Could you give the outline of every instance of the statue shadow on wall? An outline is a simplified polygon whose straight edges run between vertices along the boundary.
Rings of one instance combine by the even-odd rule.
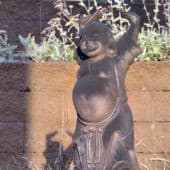
[[[46,160],[46,164],[44,165],[43,170],[68,170],[71,165],[71,164],[73,157],[73,143],[71,143],[64,151],[62,144],[61,145],[60,141],[56,141],[52,140],[58,133],[59,135],[58,131],[54,131],[46,135],[46,148],[43,154]],[[67,131],[67,135],[71,138],[73,138],[73,134],[72,133]]]

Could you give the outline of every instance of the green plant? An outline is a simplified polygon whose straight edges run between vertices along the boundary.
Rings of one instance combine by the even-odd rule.
[[[21,54],[25,57],[28,57],[33,59],[33,60],[37,62],[38,61],[57,60],[66,60],[66,59],[64,55],[62,55],[62,49],[59,47],[57,42],[55,41],[49,41],[43,40],[40,44],[36,43],[35,38],[35,37],[30,34],[25,38],[20,35],[19,34],[19,39],[21,43],[25,48],[25,50],[23,54]],[[69,56],[68,55],[67,60],[69,60]]]
[[[144,0],[142,0],[146,14],[146,15],[148,19],[148,23],[145,23],[144,26],[141,30],[141,32],[139,36],[139,43],[142,49],[143,49],[143,53],[135,60],[139,61],[162,60],[166,59],[170,59],[169,54],[170,56],[170,46],[169,42],[170,38],[170,16],[168,15],[169,11],[168,10],[166,14],[165,12],[165,16],[167,17],[167,27],[160,25],[160,21],[158,17],[159,7],[161,4],[161,0],[156,0],[155,3],[155,7],[154,12],[153,21],[151,21],[151,18],[146,6],[146,1]],[[167,7],[168,1],[166,1],[164,6],[165,10]]]
[[[8,43],[8,39],[7,32],[4,30],[0,30],[0,55],[1,59],[2,57],[6,59],[13,58],[15,54],[15,51],[17,47],[16,45],[11,45]]]
[[[143,53],[135,60],[140,61],[150,61],[150,60],[154,61],[168,59],[168,57],[170,53],[170,47],[169,42],[168,42],[170,37],[169,36],[166,31],[163,31],[159,32],[154,29],[149,28],[145,29],[143,27],[139,36],[139,43],[142,49],[143,49]]]
[[[75,32],[79,32],[79,26],[78,24],[79,16],[77,13],[73,13],[73,6],[67,6],[60,1],[56,1],[54,4],[55,8],[59,11],[56,16],[49,21],[49,26],[42,32],[45,37],[46,41],[56,41],[63,50],[64,51],[63,55],[72,59],[74,54],[74,50],[76,47]],[[139,43],[143,50],[143,53],[135,60],[139,61],[162,60],[168,58],[170,50],[169,43],[168,43],[170,36],[168,30],[163,27],[159,24],[158,13],[161,0],[156,0],[155,5],[153,21],[152,21],[146,5],[146,1],[142,0],[148,21],[142,29],[139,38]],[[131,9],[127,6],[123,6],[121,1],[115,1],[114,5],[111,0],[108,0],[108,5],[107,10],[105,10],[102,16],[101,21],[107,23],[112,28],[114,36],[118,38],[125,32],[128,24],[127,20],[122,18],[119,13],[115,18],[114,14],[114,10],[123,8],[127,10]],[[83,0],[79,0],[79,7],[85,10],[84,15],[85,16],[93,12],[102,8],[96,0],[89,1],[92,3],[86,4]],[[168,21],[167,25],[169,26],[170,22],[169,16],[167,12]],[[57,31],[59,36],[56,36],[56,29]],[[156,30],[155,25],[157,28]]]

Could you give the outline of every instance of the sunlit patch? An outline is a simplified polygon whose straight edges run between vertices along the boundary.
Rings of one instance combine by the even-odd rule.
[[[99,72],[99,77],[104,78],[109,78],[113,75],[111,74],[107,74],[103,72],[101,72],[100,74]]]

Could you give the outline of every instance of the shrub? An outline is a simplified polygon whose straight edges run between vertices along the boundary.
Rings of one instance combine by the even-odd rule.
[[[49,42],[44,40],[39,44],[35,42],[35,37],[30,34],[25,38],[20,35],[19,34],[19,39],[21,43],[25,48],[25,52],[21,54],[23,55],[22,56],[30,58],[36,62],[40,61],[55,60],[65,60],[64,55],[61,55],[60,49],[56,41],[53,41]]]
[[[17,46],[11,45],[8,43],[8,39],[7,32],[4,30],[0,30],[0,62],[11,60],[13,59],[14,55],[14,51],[16,50]]]
[[[146,7],[145,0],[142,0],[146,14],[146,15],[148,18],[148,23],[145,23],[141,30],[141,32],[139,36],[139,43],[142,49],[143,49],[143,53],[135,60],[140,61],[144,61],[157,60],[161,60],[170,59],[170,46],[169,42],[170,38],[170,18],[169,14],[170,10],[168,6],[168,0],[165,0],[164,5],[164,12],[167,22],[167,28],[166,26],[162,26],[160,25],[160,21],[158,17],[159,7],[161,4],[161,0],[156,0],[155,3],[155,7],[154,12],[153,21],[151,21],[150,15]]]
[[[153,61],[157,61],[168,59],[168,58],[170,54],[170,49],[169,40],[170,38],[166,31],[163,31],[159,32],[154,29],[148,28],[145,30],[143,27],[139,36],[139,43],[142,49],[143,49],[143,53],[135,60],[140,61],[148,61],[152,60]]]

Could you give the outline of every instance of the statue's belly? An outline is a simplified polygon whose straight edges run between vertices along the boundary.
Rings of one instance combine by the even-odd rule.
[[[115,106],[117,93],[114,81],[107,78],[93,77],[84,77],[80,79],[79,79],[75,85],[73,92],[73,101],[77,112],[82,119],[88,122],[97,122],[102,120],[109,116],[112,112]]]

